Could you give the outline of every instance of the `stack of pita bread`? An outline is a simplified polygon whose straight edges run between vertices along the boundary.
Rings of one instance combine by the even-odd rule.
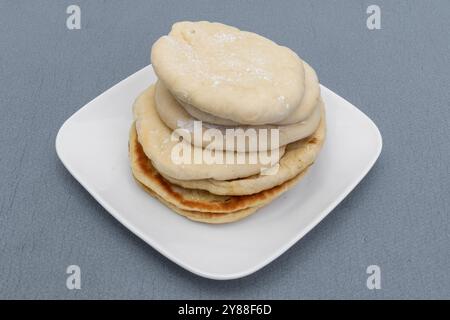
[[[132,172],[141,187],[172,210],[192,220],[209,223],[227,223],[244,218],[270,202],[296,184],[305,174],[316,158],[324,141],[326,130],[324,109],[317,76],[314,70],[291,50],[254,33],[242,31],[226,24],[203,22],[180,22],[173,25],[170,33],[157,40],[152,47],[151,61],[158,78],[157,82],[140,94],[133,105],[134,121],[130,131],[129,150]],[[259,133],[265,130],[276,130],[277,136],[258,135],[258,143],[252,143],[247,139],[243,145],[230,144],[227,134],[230,129],[234,130],[233,142],[250,131]],[[213,161],[203,157],[199,163],[195,155],[213,154]],[[228,162],[223,159],[239,159],[243,161]],[[267,154],[273,161],[267,165]],[[182,155],[182,161],[173,155]],[[208,132],[220,133],[212,136]],[[261,143],[264,138],[269,141]]]

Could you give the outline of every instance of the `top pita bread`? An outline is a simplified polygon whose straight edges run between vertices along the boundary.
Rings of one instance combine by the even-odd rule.
[[[173,95],[179,100],[209,114],[243,124],[257,125],[275,123],[285,120],[300,104],[304,94],[305,80],[305,70],[301,59],[290,49],[279,45],[259,35],[222,24],[203,21],[201,22],[181,22],[174,24],[168,36],[164,36],[155,42],[152,48],[151,59],[156,73]]]
[[[316,73],[310,65],[303,61],[305,72],[305,88],[303,97],[300,105],[296,107],[293,113],[288,117],[274,124],[277,125],[287,125],[296,124],[306,120],[311,116],[320,98],[320,90],[319,81]],[[180,105],[182,105],[186,112],[190,114],[193,117],[204,122],[217,125],[230,126],[240,126],[240,124],[231,120],[218,117],[202,111],[191,105],[178,101]]]

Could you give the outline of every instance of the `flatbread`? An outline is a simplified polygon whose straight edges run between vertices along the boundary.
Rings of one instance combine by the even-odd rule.
[[[215,163],[207,164],[203,161],[197,165],[194,160],[194,156],[197,152],[202,155],[206,151],[201,148],[192,146],[190,143],[184,140],[180,143],[179,139],[173,140],[172,130],[165,125],[161,120],[155,108],[154,97],[154,86],[151,86],[142,93],[136,100],[133,107],[134,114],[139,141],[143,147],[145,153],[152,161],[157,170],[170,177],[182,180],[196,180],[203,179],[228,180],[251,176],[259,173],[277,163],[280,157],[284,154],[285,147],[273,151],[271,163],[265,163],[263,157],[259,154],[253,154],[256,163],[252,163],[250,153],[241,153],[245,158],[245,163],[221,164]],[[172,153],[178,146],[190,150],[191,160],[189,164],[185,162],[178,164],[173,159]],[[222,151],[224,160],[227,156],[236,159],[236,153],[229,151]]]
[[[132,172],[135,178],[165,201],[182,210],[210,213],[224,213],[237,212],[245,209],[254,208],[258,208],[265,205],[296,184],[304,175],[306,170],[301,173],[292,179],[278,186],[252,195],[236,196],[229,196],[217,195],[202,190],[188,189],[174,185],[162,177],[152,164],[152,162],[146,155],[137,138],[135,126],[134,123],[130,130],[129,153]]]
[[[312,165],[321,149],[325,139],[326,133],[326,121],[324,108],[322,106],[322,120],[317,130],[309,137],[299,141],[289,144],[284,155],[280,160],[278,171],[275,175],[257,175],[245,178],[225,181],[219,181],[211,179],[197,180],[188,181],[175,179],[166,176],[165,178],[172,183],[187,188],[205,190],[215,194],[224,195],[246,195],[260,192],[260,191],[274,187],[291,179]]]
[[[295,108],[294,112],[287,117],[281,121],[277,122],[278,125],[290,125],[304,121],[310,117],[313,113],[317,104],[318,104],[321,98],[320,95],[320,90],[319,81],[317,75],[315,71],[310,65],[303,61],[305,70],[305,91],[301,102],[299,106]]]
[[[320,90],[319,81],[316,73],[312,67],[304,61],[303,61],[305,72],[305,88],[303,97],[299,106],[298,105],[290,116],[274,124],[279,125],[289,125],[298,123],[306,120],[311,116],[320,99]],[[203,122],[217,125],[230,126],[240,126],[240,124],[231,120],[218,117],[202,111],[189,104],[183,103],[182,101],[178,101],[183,108],[194,118],[203,121]]]
[[[226,131],[229,127],[217,125],[201,122],[202,128],[202,132],[209,129],[218,129],[222,134],[222,142],[216,146],[216,150],[223,150],[245,152],[259,152],[273,149],[275,147],[277,148],[302,139],[309,136],[314,133],[319,125],[321,117],[321,109],[322,101],[315,98],[316,103],[312,109],[306,111],[310,113],[309,118],[294,124],[280,126],[276,125],[267,125],[251,126],[241,125],[232,128],[237,132],[236,129],[242,129],[240,135],[244,137],[246,130],[251,129],[260,132],[265,129],[267,133],[267,139],[265,144],[261,145],[259,141],[253,144],[244,144],[242,149],[235,150],[236,145],[234,142],[230,145],[226,143]],[[190,142],[195,146],[204,148],[212,142],[206,139],[204,134],[202,139],[194,140],[194,123],[199,120],[190,115],[171,94],[164,84],[158,81],[156,85],[155,94],[155,102],[157,112],[164,124],[173,130],[178,128],[182,128],[189,132],[191,137]],[[272,129],[278,130],[279,139],[273,143],[270,138]]]
[[[184,210],[177,207],[165,200],[156,193],[138,181],[136,180],[139,185],[148,193],[156,199],[173,211],[193,221],[206,223],[213,224],[221,224],[235,222],[244,218],[252,214],[257,211],[260,207],[252,207],[244,209],[229,213],[218,213],[204,212]]]
[[[151,54],[151,61],[156,73],[170,91],[178,100],[191,105],[207,113],[243,124],[258,125],[278,122],[288,117],[301,102],[304,93],[305,75],[303,63],[296,53],[291,50],[255,33],[247,32],[222,24],[203,21],[199,22],[179,22],[174,24],[168,36],[163,36],[154,43]]]

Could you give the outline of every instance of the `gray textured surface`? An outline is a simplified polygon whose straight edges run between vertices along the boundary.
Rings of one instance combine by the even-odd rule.
[[[450,96],[450,1],[438,1],[201,1],[10,1],[0,0],[0,178],[0,298],[370,298],[450,298],[449,142]],[[254,275],[236,281],[218,282],[197,277],[175,265],[136,237],[113,218],[72,178],[57,158],[54,147],[56,133],[62,122],[79,108],[106,89],[149,63],[149,48],[152,42],[167,31],[173,22],[186,19],[220,21],[263,34],[294,49],[315,67],[324,84],[356,105],[372,118],[381,130],[384,140],[384,149],[378,162],[366,178],[330,216],[279,259]],[[68,291],[65,286],[65,268],[70,264],[79,264],[82,270],[82,290]],[[365,25],[367,5],[377,3],[382,8],[382,31],[369,31]],[[82,31],[66,30],[66,6],[79,3],[82,11]],[[382,290],[370,291],[366,288],[366,266],[376,264],[382,268]]]

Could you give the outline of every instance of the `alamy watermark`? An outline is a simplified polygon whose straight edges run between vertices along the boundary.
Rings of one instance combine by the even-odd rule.
[[[369,265],[366,270],[366,273],[370,275],[369,276],[366,281],[366,285],[369,290],[377,290],[381,289],[381,270],[379,266],[377,265]]]
[[[79,266],[77,265],[69,265],[66,270],[66,274],[70,274],[69,275],[66,280],[66,285],[67,289],[72,290],[77,290],[81,289],[81,270]]]
[[[369,30],[380,30],[381,28],[381,10],[379,6],[377,5],[371,5],[367,7],[366,12],[369,15],[366,21],[366,25]]]
[[[278,161],[280,157],[279,144],[279,128],[260,128],[256,129],[252,128],[227,128],[223,131],[216,128],[209,128],[205,130],[202,121],[193,121],[192,125],[189,129],[181,127],[173,130],[170,138],[172,142],[177,142],[173,147],[171,151],[171,159],[173,163],[178,165],[187,164],[224,164],[228,165],[237,164],[260,164],[264,167],[260,173],[268,175],[276,174]],[[202,148],[192,148],[192,143],[197,146],[205,146]]]
[[[69,5],[66,10],[66,13],[70,15],[66,18],[66,25],[67,29],[72,30],[77,30],[81,29],[81,10],[79,6],[77,5]]]

